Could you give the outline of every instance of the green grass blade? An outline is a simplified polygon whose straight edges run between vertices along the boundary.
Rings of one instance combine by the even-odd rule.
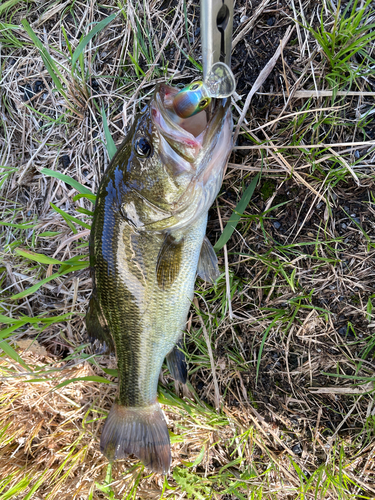
[[[78,381],[90,381],[109,384],[111,383],[111,381],[103,377],[99,376],[85,376],[87,377],[82,377],[74,378],[67,380],[57,385],[52,391],[56,390],[69,384]]]
[[[74,196],[73,199],[74,202],[82,198],[85,198],[94,203],[95,203],[96,199],[96,195],[92,194],[78,194]]]
[[[118,377],[118,370],[116,369],[102,368],[104,372],[111,376],[116,377]]]
[[[274,325],[284,313],[280,312],[271,323],[267,328],[264,333],[262,339],[258,354],[256,370],[256,379],[255,383],[257,386],[257,382],[259,373],[260,364],[262,355],[263,348],[269,333],[271,329]]]
[[[64,274],[65,275],[71,272],[77,271],[79,270],[88,268],[90,264],[89,265],[89,261],[81,261],[80,263],[72,265],[67,265],[61,266],[60,270],[59,268],[59,273],[63,275]]]
[[[130,58],[134,65],[134,68],[138,76],[143,75],[141,76],[145,77],[145,73],[141,68],[138,63],[138,60],[136,56],[133,56],[129,51],[128,54]]]
[[[26,496],[25,496],[23,500],[30,500],[34,494],[41,485],[43,482],[44,477],[48,471],[49,470],[45,470],[37,481]]]
[[[109,130],[107,119],[104,108],[102,108],[101,113],[102,115],[103,125],[106,141],[106,146],[108,154],[110,160],[113,158],[117,151],[117,149]]]
[[[76,210],[79,213],[83,213],[81,214],[87,215],[91,217],[94,215],[94,212],[81,207],[77,207]]]
[[[24,491],[30,484],[32,480],[33,479],[29,476],[31,475],[26,475],[26,476],[19,481],[18,481],[16,485],[12,486],[10,489],[0,496],[0,500],[11,500],[17,497],[16,496],[19,498],[20,493]]]
[[[91,226],[85,223],[79,219],[68,214],[55,205],[51,202],[50,204],[54,210],[60,214],[66,221],[71,228],[74,233],[77,233],[77,231],[72,224],[73,222],[81,226],[86,229],[91,229]]]
[[[16,322],[13,326],[6,328],[0,331],[0,339],[2,339],[2,340],[10,336],[14,331],[28,323],[27,319],[26,321],[20,321]]]
[[[73,53],[71,44],[70,43],[69,39],[64,26],[62,24],[61,29],[62,27],[62,31],[65,41],[67,47],[71,56],[72,57],[73,57]]]
[[[35,292],[43,285],[56,278],[60,276],[60,273],[54,273],[54,274],[40,281],[36,284],[29,288],[25,290],[24,291],[10,297],[11,300],[16,300],[24,297],[34,293]]]
[[[0,6],[0,15],[6,10],[14,6],[19,3],[20,3],[19,0],[9,0],[7,1],[1,5]]]
[[[24,367],[27,371],[33,371],[28,366],[21,358],[17,352],[5,341],[1,341],[0,343],[0,347],[4,352],[6,354],[19,364]]]
[[[48,324],[49,325],[54,323],[63,321],[73,314],[70,312],[62,315],[54,316],[49,316],[45,317],[41,316],[32,317],[23,315],[18,318],[12,318],[4,315],[0,315],[0,323],[5,324],[14,324],[18,322],[22,322],[34,324],[39,322]]]
[[[40,237],[45,237],[45,238],[49,237],[53,237],[57,235],[62,234],[58,231],[47,231],[42,233],[41,233],[37,236]]]
[[[65,182],[66,183],[75,189],[80,193],[86,195],[95,196],[90,189],[84,186],[69,176],[68,176],[59,172],[54,171],[47,168],[42,168],[41,173],[45,174],[45,175],[53,177]]]
[[[375,377],[371,377],[356,375],[350,375],[342,374],[330,373],[322,371],[321,374],[327,376],[331,377],[340,378],[351,380],[360,380],[364,382],[375,381]]]
[[[30,229],[34,227],[35,227],[36,223],[32,224],[31,225],[27,223],[23,224],[16,224],[12,223],[0,222],[0,226],[4,226],[11,227],[19,229]]]
[[[62,262],[56,259],[49,257],[45,255],[36,253],[31,251],[22,249],[20,248],[16,248],[15,251],[20,255],[34,261],[44,264],[59,264],[59,265],[63,264]]]
[[[105,19],[99,22],[80,42],[75,50],[73,54],[72,61],[72,66],[74,67],[79,57],[83,51],[86,46],[95,35],[103,29],[113,20],[114,20],[118,13],[114,13]]]
[[[63,96],[66,97],[65,91],[61,82],[64,79],[61,74],[52,58],[42,43],[36,35],[27,20],[24,18],[21,22],[34,44],[38,49],[48,72],[53,80],[56,87]]]
[[[230,238],[233,233],[251,198],[258,182],[259,174],[257,174],[250,184],[246,190],[227,223],[219,239],[214,247],[215,251],[221,250]]]
[[[371,322],[372,314],[373,307],[371,297],[368,298],[368,299],[366,311],[367,311],[366,318],[367,316],[367,321]]]
[[[3,315],[0,314],[0,323],[3,324],[13,324],[17,321],[18,321],[17,319]]]
[[[184,0],[183,5],[184,16],[185,26],[185,30],[189,46],[189,48],[191,44],[190,41],[188,26],[188,22],[187,9],[186,0]]]

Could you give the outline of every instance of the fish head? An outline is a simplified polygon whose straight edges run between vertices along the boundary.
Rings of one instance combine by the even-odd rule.
[[[137,226],[147,230],[161,230],[173,228],[181,228],[193,222],[204,210],[208,210],[219,190],[229,154],[232,148],[232,120],[229,100],[219,100],[209,120],[205,109],[188,118],[181,118],[174,109],[173,101],[179,90],[161,83],[156,88],[153,98],[142,114],[138,116],[131,132],[130,157],[128,164],[128,173],[132,188],[137,194],[137,199],[127,203],[125,212],[136,212],[139,220]]]

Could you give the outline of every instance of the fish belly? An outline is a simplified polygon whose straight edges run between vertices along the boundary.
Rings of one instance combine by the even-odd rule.
[[[167,290],[161,289],[157,283],[156,272],[157,262],[160,250],[160,238],[157,238],[157,245],[151,245],[145,246],[143,259],[142,263],[147,283],[143,290],[142,296],[143,302],[140,308],[135,304],[140,321],[141,328],[136,332],[129,330],[124,324],[124,329],[116,340],[117,351],[126,351],[127,355],[122,358],[118,355],[118,362],[120,378],[119,402],[126,406],[146,406],[155,403],[157,394],[157,384],[163,361],[181,336],[186,324],[186,320],[193,296],[196,273],[201,248],[206,229],[207,215],[205,214],[190,228],[173,235],[178,239],[183,240],[179,271],[176,278]],[[138,349],[136,353],[129,353],[129,346]],[[124,281],[130,281],[124,275]],[[135,332],[138,339],[134,340]]]

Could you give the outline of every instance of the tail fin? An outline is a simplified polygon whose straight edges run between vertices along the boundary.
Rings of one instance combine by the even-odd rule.
[[[171,458],[169,434],[164,415],[158,403],[147,407],[125,407],[115,402],[112,407],[108,416],[105,422],[101,437],[100,446],[102,452],[107,458],[110,461],[123,458],[132,453],[141,460],[145,466],[155,472],[162,473],[168,473],[170,466]]]

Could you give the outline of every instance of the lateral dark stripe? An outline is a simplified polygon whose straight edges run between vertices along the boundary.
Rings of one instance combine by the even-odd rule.
[[[119,200],[121,200],[121,192],[125,189],[118,177],[118,169],[113,167],[112,173],[108,170],[100,187],[99,202],[103,204],[95,221],[95,231],[93,244],[95,255],[95,274],[97,295],[114,341],[118,366],[120,391],[119,400],[122,405],[135,407],[143,405],[143,399],[136,384],[131,382],[139,378],[139,360],[137,355],[139,351],[142,326],[139,310],[134,297],[123,282],[118,271],[116,259],[120,247],[124,245],[124,241],[120,241],[121,227],[126,223],[120,213]]]

